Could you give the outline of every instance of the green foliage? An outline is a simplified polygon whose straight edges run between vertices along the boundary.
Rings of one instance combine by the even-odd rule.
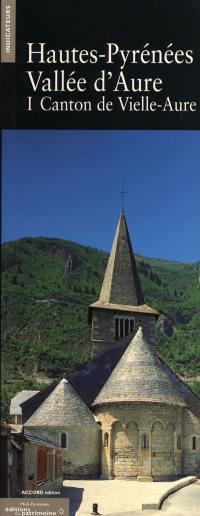
[[[65,372],[69,374],[90,357],[90,332],[87,321],[87,313],[88,305],[98,299],[102,281],[108,257],[107,253],[55,238],[26,238],[3,245],[2,257],[2,311],[3,319],[2,342],[2,373],[3,381],[15,380],[13,384],[3,383],[3,410],[6,415],[11,395],[25,387],[27,381],[37,383],[35,379],[40,372],[48,376],[55,377]],[[162,312],[173,322],[173,335],[168,337],[159,325],[157,329],[158,351],[170,366],[183,376],[196,376],[200,374],[200,287],[198,279],[200,264],[186,264],[140,257],[136,257],[146,303]],[[72,271],[64,274],[66,264],[69,253],[72,258]]]
[[[8,421],[9,413],[10,401],[13,396],[18,392],[19,392],[24,389],[31,390],[40,390],[45,387],[46,387],[46,383],[41,383],[39,384],[35,383],[30,379],[22,379],[20,380],[16,380],[4,381],[1,386],[1,421]]]
[[[188,385],[193,392],[199,397],[200,397],[200,382],[193,382],[195,383],[188,384]]]

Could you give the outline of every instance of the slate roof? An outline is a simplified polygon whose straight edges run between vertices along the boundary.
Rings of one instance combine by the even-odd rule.
[[[143,296],[136,264],[132,248],[124,211],[122,211],[119,220],[113,243],[106,270],[103,282],[99,300],[100,303],[112,303],[122,305],[131,305],[135,306],[143,304]]]
[[[34,390],[22,390],[22,391],[18,393],[11,399],[10,410],[10,415],[21,415],[22,413],[22,409],[20,405],[24,402],[32,397],[40,391]]]
[[[81,397],[88,406],[90,406],[111,374],[114,368],[120,359],[126,348],[128,343],[130,342],[131,336],[123,340],[106,350],[102,352],[88,360],[85,364],[81,365],[70,377],[70,381],[76,391]]]
[[[103,387],[111,376],[124,353],[131,340],[128,341],[123,341],[98,355],[79,367],[70,377],[70,384],[82,399],[89,407],[103,390]],[[200,400],[184,383],[162,360],[156,353],[151,350],[151,354],[155,355],[160,365],[167,373],[173,381],[178,391],[182,393],[181,400],[181,404],[187,405],[190,410],[200,418]],[[56,387],[60,380],[58,380],[41,391],[33,397],[22,404],[23,412],[23,422],[25,422],[50,395],[50,394]],[[142,391],[144,382],[142,381],[140,385]],[[142,394],[139,399],[140,401],[144,401]],[[166,403],[166,399],[164,396],[164,402],[162,397],[162,402]],[[183,402],[182,395],[185,401]]]
[[[113,303],[109,303],[103,302],[100,299],[89,306],[91,308],[110,309],[110,310],[128,312],[134,312],[153,315],[158,317],[159,316],[159,312],[145,304],[134,306],[136,305],[122,305]]]
[[[89,427],[96,426],[96,423],[93,414],[87,406],[75,391],[71,384],[64,378],[58,382],[58,383],[42,403],[32,415],[25,423],[25,427],[51,427],[62,426]]]
[[[26,423],[24,422],[31,417],[31,416],[37,409],[45,400],[55,388],[58,384],[60,380],[60,377],[59,379],[53,382],[33,396],[31,399],[28,399],[22,403],[21,402],[22,414],[22,423]]]
[[[41,434],[39,435],[31,430],[31,431],[25,427],[24,432],[24,439],[32,444],[45,446],[45,447],[61,449],[61,446],[54,442],[42,435]]]
[[[200,401],[175,374],[159,357],[150,347],[141,327],[140,327],[124,353],[93,403],[93,406],[108,403],[133,402],[153,402],[188,407],[200,416]]]
[[[113,347],[90,359],[79,367],[70,377],[70,382],[72,386],[85,403],[90,406],[96,397],[124,351],[127,342],[123,341]],[[22,422],[25,423],[45,400],[59,383],[60,379],[49,385],[29,400],[28,400],[21,404],[22,410]]]

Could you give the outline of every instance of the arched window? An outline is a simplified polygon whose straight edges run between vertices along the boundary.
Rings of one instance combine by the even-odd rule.
[[[109,436],[107,432],[104,434],[104,447],[108,447],[109,440]]]
[[[177,449],[181,449],[182,445],[182,442],[181,435],[178,435],[177,438]]]
[[[192,439],[192,449],[195,450],[196,450],[196,436],[193,436]]]
[[[149,436],[147,434],[143,434],[141,440],[141,448],[146,449],[150,448],[149,447]]]
[[[68,447],[68,434],[66,432],[62,432],[61,435],[61,447],[65,449],[69,448]]]

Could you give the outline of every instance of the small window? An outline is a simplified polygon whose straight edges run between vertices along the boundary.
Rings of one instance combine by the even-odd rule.
[[[68,437],[66,432],[62,432],[61,435],[61,447],[65,449],[68,448]]]
[[[130,321],[130,332],[131,334],[134,330],[134,321],[132,318]]]
[[[177,438],[177,449],[180,449],[181,451],[182,444],[181,435],[178,435]]]
[[[142,449],[148,449],[149,447],[149,436],[147,434],[143,434],[142,437],[141,441],[141,445]]]
[[[196,450],[196,436],[193,436],[192,441],[192,449],[195,450]]]
[[[108,447],[109,437],[107,431],[104,435],[104,447]]]

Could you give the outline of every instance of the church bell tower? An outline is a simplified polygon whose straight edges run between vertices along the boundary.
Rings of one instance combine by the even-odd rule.
[[[122,209],[119,219],[101,290],[99,300],[89,306],[89,321],[91,328],[92,356],[94,356],[122,341],[129,342],[141,324],[148,333],[148,336],[154,346],[154,336],[155,320],[159,313],[145,304],[144,300],[138,272],[124,212]]]

